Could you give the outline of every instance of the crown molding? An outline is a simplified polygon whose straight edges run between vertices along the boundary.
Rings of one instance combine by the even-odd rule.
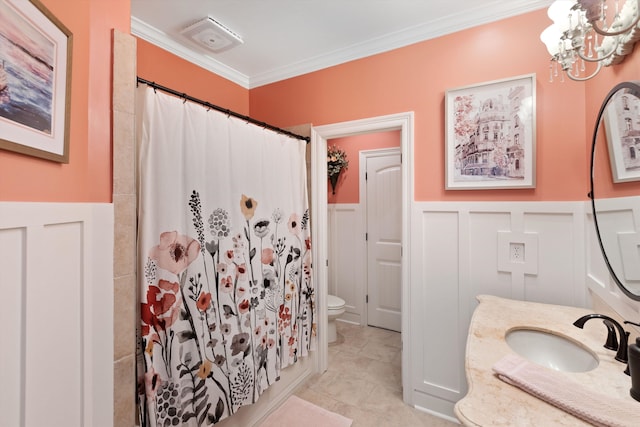
[[[250,81],[249,77],[226,65],[212,58],[205,54],[199,53],[176,42],[169,37],[164,33],[136,18],[132,16],[131,21],[131,34],[159,47],[181,58],[248,89]],[[139,76],[144,78],[146,76]]]
[[[204,54],[199,53],[172,40],[164,33],[132,16],[131,22],[132,34],[166,50],[213,73],[221,76],[247,89],[254,88],[370,56],[386,52],[413,44],[536,10],[546,7],[553,1],[528,0],[512,1],[495,0],[492,4],[465,10],[438,20],[433,21],[346,47],[326,54],[320,55],[250,76],[245,75]]]
[[[382,53],[449,34],[511,17],[543,8],[551,4],[553,0],[548,0],[543,4],[538,0],[525,0],[508,2],[498,1],[489,6],[485,5],[463,11],[453,15],[389,34],[322,55],[314,57],[265,72],[250,77],[250,86],[253,88],[355,60]]]

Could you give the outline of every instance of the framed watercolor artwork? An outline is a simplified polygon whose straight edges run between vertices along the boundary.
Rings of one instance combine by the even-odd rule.
[[[0,0],[0,148],[61,163],[69,163],[69,136],[72,40],[72,33],[37,0]]]
[[[530,74],[507,79],[494,81],[447,90],[445,100],[445,187],[449,190],[535,188],[536,74]]]
[[[640,180],[640,100],[636,93],[620,90],[614,94],[608,103],[603,115],[612,174],[612,178],[615,183],[634,181]]]

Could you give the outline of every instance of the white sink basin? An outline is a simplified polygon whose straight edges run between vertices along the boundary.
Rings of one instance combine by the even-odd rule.
[[[592,370],[597,367],[599,362],[596,356],[586,348],[565,337],[548,332],[539,330],[522,328],[524,329],[514,329],[508,332],[505,337],[507,344],[517,353],[521,356],[537,364],[559,371],[570,372],[584,372]]]

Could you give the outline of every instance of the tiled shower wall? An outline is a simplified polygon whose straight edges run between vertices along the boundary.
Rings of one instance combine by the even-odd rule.
[[[131,35],[113,31],[113,96],[112,100],[113,152],[113,198],[115,222],[114,231],[114,399],[114,427],[136,425],[135,394],[136,387],[135,372],[135,346],[136,302],[136,188],[135,165],[135,104],[134,99],[136,79],[136,39]]]

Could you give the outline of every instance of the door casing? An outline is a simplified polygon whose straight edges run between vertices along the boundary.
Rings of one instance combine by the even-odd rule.
[[[414,112],[400,113],[332,124],[311,128],[311,177],[312,215],[311,219],[313,246],[313,275],[316,286],[316,292],[318,315],[318,372],[326,371],[328,364],[328,343],[326,327],[327,322],[328,256],[327,211],[327,140],[367,133],[396,130],[400,130],[400,147],[403,158],[402,179],[402,245],[404,251],[402,261],[402,336],[407,338],[402,340],[402,371],[403,399],[406,404],[413,405],[410,383],[411,355],[410,306],[411,301],[409,275],[410,270],[411,248],[409,228],[411,223],[411,211],[413,192]]]

